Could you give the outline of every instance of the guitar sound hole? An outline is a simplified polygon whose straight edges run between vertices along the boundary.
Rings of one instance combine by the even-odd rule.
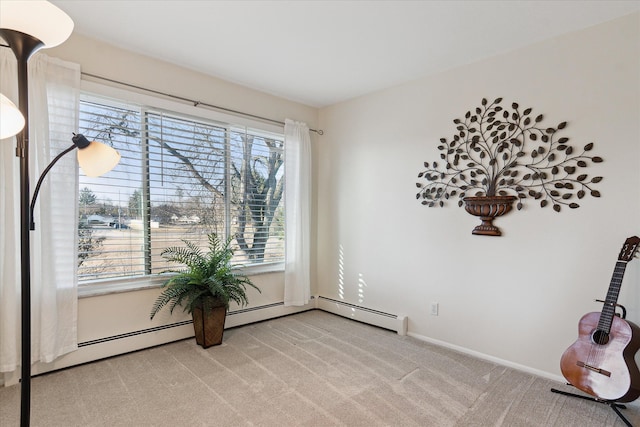
[[[605,332],[600,330],[597,330],[593,333],[592,338],[595,344],[604,345],[608,343],[609,339],[609,334]]]

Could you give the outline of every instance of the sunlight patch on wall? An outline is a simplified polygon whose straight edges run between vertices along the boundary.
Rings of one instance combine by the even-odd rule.
[[[359,273],[358,286],[358,303],[361,304],[363,303],[365,298],[364,297],[365,292],[364,291],[367,286],[362,273]]]
[[[339,245],[338,254],[338,295],[340,299],[345,299],[344,292],[345,288],[344,287],[344,249],[342,245]]]

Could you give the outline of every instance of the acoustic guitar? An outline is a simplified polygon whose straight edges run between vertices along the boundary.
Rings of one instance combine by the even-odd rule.
[[[579,337],[564,353],[561,359],[561,371],[568,382],[580,390],[601,400],[616,402],[630,402],[640,397],[640,372],[634,360],[634,355],[640,347],[640,329],[634,324],[619,317],[616,313],[617,301],[627,263],[633,258],[640,244],[640,237],[634,236],[626,240],[618,257],[602,311],[585,314],[579,322]]]

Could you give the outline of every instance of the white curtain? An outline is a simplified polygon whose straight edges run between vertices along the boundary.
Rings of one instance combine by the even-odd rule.
[[[306,124],[288,119],[285,122],[285,208],[285,243],[284,306],[297,306],[306,304],[310,298],[310,221],[311,199],[311,147],[309,129]]]
[[[77,204],[77,163],[73,152],[60,159],[46,177],[36,204],[35,217],[36,230],[31,232],[31,258],[32,362],[49,362],[77,348],[77,279],[75,274],[77,262],[77,215],[74,208]],[[57,154],[72,145],[71,138],[77,129],[80,79],[80,66],[37,53],[28,62],[30,142],[30,185],[32,194],[38,178],[43,170]],[[12,372],[20,369],[20,263],[19,160],[15,154],[16,138],[0,140],[0,234],[1,238],[0,251],[0,372]],[[13,53],[7,48],[0,50],[0,91],[17,104],[17,65]]]

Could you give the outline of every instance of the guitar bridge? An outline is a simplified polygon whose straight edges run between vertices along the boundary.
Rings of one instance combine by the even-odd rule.
[[[592,366],[581,361],[577,361],[576,364],[577,366],[585,368],[595,372],[606,376],[609,377],[611,376],[611,372],[607,371],[603,369]]]

